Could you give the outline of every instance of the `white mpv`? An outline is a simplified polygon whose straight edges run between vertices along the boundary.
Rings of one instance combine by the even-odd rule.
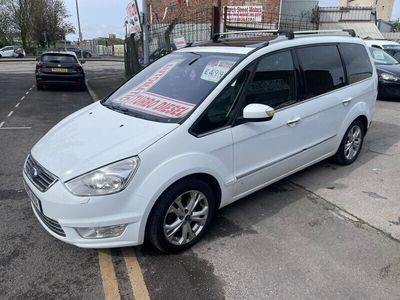
[[[198,241],[208,229],[217,209],[227,205],[289,175],[332,156],[340,164],[351,164],[360,153],[364,137],[371,123],[377,94],[377,74],[364,42],[359,38],[340,35],[300,34],[287,33],[272,40],[248,46],[227,46],[216,39],[210,45],[185,48],[168,55],[150,65],[109,96],[70,115],[49,131],[32,149],[25,163],[23,175],[26,189],[31,199],[33,210],[39,221],[50,234],[63,241],[81,247],[96,248],[138,245],[148,241],[163,252],[175,252],[184,250]]]

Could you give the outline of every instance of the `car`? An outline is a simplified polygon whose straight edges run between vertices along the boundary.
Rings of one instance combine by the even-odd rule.
[[[51,51],[49,52],[44,52],[37,60],[35,72],[36,82],[36,86],[38,90],[42,90],[46,85],[71,85],[76,86],[82,89],[86,89],[85,80],[85,74],[82,65],[85,61],[80,61],[77,57],[75,53],[71,52]]]
[[[81,49],[76,47],[68,47],[66,50],[66,51],[73,52],[77,55],[78,58],[82,58],[81,53]],[[88,50],[83,50],[83,57],[86,58],[90,58],[92,57],[92,53]]]
[[[397,42],[385,40],[365,40],[366,44],[371,47],[382,49],[387,53],[394,57],[399,63],[400,61],[400,44]]]
[[[25,57],[25,51],[22,47],[14,46],[6,46],[0,49],[0,58],[5,57],[15,57],[20,58]]]
[[[159,59],[144,69],[110,95],[68,116],[41,138],[31,150],[24,165],[23,176],[27,192],[30,196],[33,212],[49,234],[67,243],[86,248],[106,248],[139,245],[146,241],[165,253],[173,253],[185,250],[199,241],[209,228],[217,210],[304,168],[331,157],[340,165],[352,164],[359,156],[365,135],[372,121],[377,93],[378,77],[366,45],[361,39],[341,33],[329,35],[262,30],[264,40],[257,43],[231,39],[227,33],[201,45],[180,49]]]
[[[400,63],[387,53],[383,50],[376,48],[371,47],[370,50],[373,59],[376,66],[377,72],[379,78],[378,93],[378,97],[383,99],[386,98],[390,98],[396,100],[400,100]]]

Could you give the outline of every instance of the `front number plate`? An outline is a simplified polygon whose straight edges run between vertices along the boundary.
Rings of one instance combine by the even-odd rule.
[[[24,186],[27,193],[31,201],[36,208],[41,212],[42,212],[41,204],[39,199],[37,197],[32,191],[26,182],[24,180]]]

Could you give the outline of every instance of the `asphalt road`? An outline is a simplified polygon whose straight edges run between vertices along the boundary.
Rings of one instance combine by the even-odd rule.
[[[352,203],[351,194],[356,199],[363,190],[387,198],[388,202],[378,198],[382,206],[394,207],[400,191],[390,179],[397,170],[384,168],[392,160],[392,166],[398,166],[399,162],[395,157],[400,134],[396,129],[395,113],[400,103],[378,102],[376,129],[372,128],[359,162],[351,166],[343,168],[324,162],[260,191],[221,210],[210,232],[204,240],[187,252],[177,255],[164,255],[147,246],[99,251],[76,248],[58,241],[47,234],[35,218],[23,188],[21,172],[24,160],[34,143],[62,118],[92,102],[89,93],[67,89],[36,90],[32,71],[34,64],[30,62],[0,63],[0,124],[4,121],[0,129],[0,299],[146,299],[147,295],[152,299],[400,299],[400,243],[392,238],[377,225],[358,217],[363,211],[352,210],[352,205],[345,211],[339,200],[347,199]],[[88,62],[85,66],[89,78],[122,74],[123,65],[115,62]],[[375,165],[386,172],[377,183],[371,183],[373,177],[366,170],[373,169]],[[369,183],[368,189],[356,187],[360,181]],[[378,190],[380,184],[391,188],[386,192]],[[375,153],[381,143],[388,145]],[[359,178],[362,170],[367,176]]]

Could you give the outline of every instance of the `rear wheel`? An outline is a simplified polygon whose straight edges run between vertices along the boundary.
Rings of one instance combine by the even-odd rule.
[[[155,247],[164,252],[170,253],[174,253],[182,251],[190,247],[200,240],[203,235],[207,231],[215,213],[215,206],[216,200],[213,190],[204,182],[194,178],[189,178],[181,181],[169,188],[159,199],[156,203],[149,217],[148,223],[147,238]]]
[[[341,143],[339,148],[334,157],[335,162],[342,165],[347,165],[353,163],[357,158],[361,150],[365,133],[364,124],[359,120],[355,120],[349,127],[344,136]]]

